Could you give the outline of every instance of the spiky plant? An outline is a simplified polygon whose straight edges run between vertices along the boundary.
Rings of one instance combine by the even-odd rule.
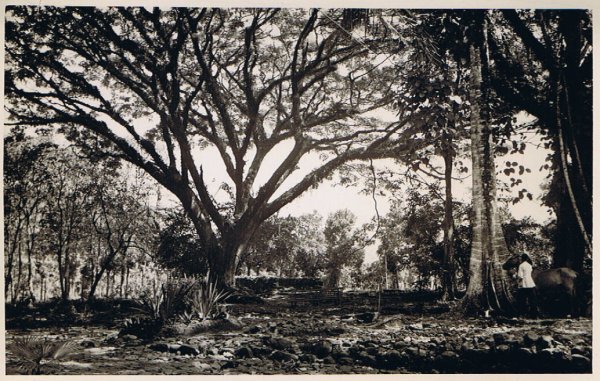
[[[205,280],[199,286],[198,290],[192,294],[190,302],[191,302],[192,311],[197,314],[199,318],[203,320],[214,316],[218,303],[225,299],[229,294],[227,291],[217,289],[216,280],[213,282],[210,278],[210,273],[207,273]]]
[[[160,318],[164,321],[166,321],[185,310],[185,300],[198,283],[196,279],[185,277],[173,280],[168,282],[162,286],[162,291],[163,299],[159,309]]]
[[[48,364],[65,358],[77,352],[79,348],[75,342],[71,341],[50,341],[46,338],[42,339],[32,336],[24,336],[26,337],[15,338],[13,342],[7,345],[7,351],[11,352],[17,359],[17,365],[20,370],[27,374],[42,374],[42,367]]]
[[[160,319],[160,309],[164,298],[162,290],[153,294],[147,293],[141,296],[141,300],[143,308],[143,312],[144,311],[154,319]]]

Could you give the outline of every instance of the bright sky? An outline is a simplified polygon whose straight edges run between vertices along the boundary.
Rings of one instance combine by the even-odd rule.
[[[359,194],[361,188],[357,187],[348,188],[340,186],[336,186],[334,180],[323,183],[318,189],[308,191],[293,203],[281,210],[282,215],[290,214],[296,216],[316,210],[325,217],[329,214],[340,209],[350,209],[357,217],[357,225],[368,222],[376,216],[375,206],[371,195]],[[524,154],[500,157],[495,160],[497,165],[506,161],[516,161],[523,164],[531,169],[531,173],[525,173],[520,177],[524,183],[507,194],[503,192],[498,196],[506,196],[517,197],[519,189],[526,188],[533,196],[533,200],[524,199],[515,205],[509,204],[510,210],[515,218],[532,217],[535,221],[543,223],[553,216],[548,213],[548,208],[542,206],[540,199],[544,194],[540,185],[546,182],[547,171],[538,169],[543,165],[548,151],[529,145]],[[471,198],[471,175],[462,181],[453,181],[453,197],[458,200],[469,202]],[[377,197],[377,208],[381,216],[388,212],[389,208],[388,198],[383,197]],[[367,248],[365,261],[369,263],[377,260],[376,245]],[[498,181],[508,181],[504,174],[498,174]]]

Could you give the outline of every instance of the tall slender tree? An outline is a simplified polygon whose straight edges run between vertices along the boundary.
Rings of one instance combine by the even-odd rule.
[[[473,237],[469,269],[469,281],[466,293],[461,306],[467,314],[479,314],[486,310],[493,310],[497,313],[506,313],[512,311],[512,297],[507,286],[507,274],[501,267],[503,262],[509,255],[499,219],[496,198],[496,182],[493,144],[488,106],[487,89],[482,73],[487,73],[487,43],[486,16],[480,13],[481,19],[479,25],[480,37],[470,47],[470,65],[471,139],[473,192],[472,199],[474,216],[472,220]]]

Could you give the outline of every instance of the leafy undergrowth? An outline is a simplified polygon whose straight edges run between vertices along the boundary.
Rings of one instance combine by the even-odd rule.
[[[56,362],[41,371],[47,374],[309,374],[402,373],[570,373],[591,372],[592,319],[557,319],[535,320],[503,319],[465,319],[450,313],[432,315],[422,314],[376,315],[369,311],[340,306],[321,306],[299,309],[282,308],[284,302],[267,300],[264,304],[247,304],[233,314],[244,325],[241,331],[206,332],[195,336],[159,337],[149,344],[131,335],[118,335],[118,330],[96,325],[8,331],[6,337],[9,344],[19,337],[33,335],[55,340],[72,340],[80,346],[66,361]],[[20,373],[15,353],[7,352],[7,375]]]

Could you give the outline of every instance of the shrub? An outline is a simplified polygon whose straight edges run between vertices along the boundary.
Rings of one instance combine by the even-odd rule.
[[[42,374],[42,366],[67,357],[73,354],[78,350],[78,346],[72,341],[51,341],[30,336],[27,336],[19,338],[15,338],[13,342],[7,346],[7,350],[11,352],[17,359],[18,368],[27,374]]]
[[[188,295],[198,282],[192,278],[184,277],[174,279],[167,282],[159,288],[155,287],[151,290],[142,295],[141,300],[144,310],[151,318],[165,322],[176,316],[176,314],[181,313],[185,310],[186,304],[185,302]]]
[[[182,278],[176,279],[169,281],[162,286],[162,301],[159,307],[159,316],[161,320],[165,322],[177,315],[185,311],[186,305],[186,300],[191,291],[195,288],[199,281],[193,278],[184,277]]]
[[[210,273],[208,273],[202,283],[200,283],[198,288],[195,292],[191,294],[190,303],[191,303],[192,313],[198,316],[202,320],[213,317],[217,311],[217,305],[229,295],[229,293],[223,290],[218,290],[215,279],[214,283],[210,278]]]

